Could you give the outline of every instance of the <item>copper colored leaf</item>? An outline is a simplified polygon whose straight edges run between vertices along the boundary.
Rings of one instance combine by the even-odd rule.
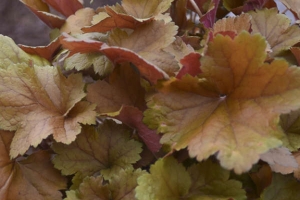
[[[129,167],[134,163],[140,159],[139,153],[142,151],[141,144],[130,138],[131,131],[123,125],[117,124],[112,121],[105,121],[99,128],[88,126],[84,127],[82,132],[72,144],[68,145],[57,143],[53,144],[53,149],[57,154],[53,160],[56,168],[61,170],[63,175],[70,175],[79,172],[84,176],[91,175],[100,171],[102,175],[106,178],[110,177],[121,169],[125,169]]]
[[[65,22],[66,21],[62,18],[53,14],[49,13],[49,8],[47,4],[40,0],[22,0],[20,1],[24,4],[36,15],[46,24],[51,28],[60,28]]]
[[[25,158],[22,157],[17,160],[10,160],[9,155],[10,144],[14,135],[12,132],[1,131],[0,132],[0,177],[1,175],[0,184],[0,199],[11,200],[26,200],[30,199],[57,200],[62,199],[62,195],[59,190],[66,189],[66,179],[62,177],[59,171],[54,168],[51,162],[51,154],[45,151],[36,152]]]
[[[272,171],[270,167],[266,164],[265,164],[261,166],[257,172],[253,172],[249,174],[249,175],[254,183],[255,183],[256,189],[256,193],[259,195],[271,184],[272,180]]]
[[[1,128],[8,130],[17,130],[12,143],[10,153],[11,157],[15,157],[19,154],[23,154],[31,145],[36,146],[44,139],[50,135],[53,135],[54,139],[59,142],[68,143],[72,142],[80,132],[81,128],[79,123],[88,124],[95,123],[95,114],[94,110],[95,106],[81,100],[85,95],[83,89],[84,85],[80,74],[76,74],[70,75],[67,79],[57,68],[48,66],[40,67],[30,67],[23,63],[11,65],[6,69],[0,69],[0,122]]]
[[[51,6],[56,10],[62,14],[67,17],[73,14],[75,14],[76,11],[82,8],[83,8],[83,6],[80,2],[79,0],[63,0],[65,1],[57,0],[44,0],[45,2]]]
[[[197,53],[190,53],[182,59],[180,61],[183,66],[179,72],[176,77],[179,79],[181,79],[184,75],[189,74],[193,76],[195,76],[201,73],[201,69],[200,68],[201,64],[200,61],[200,57],[201,55]]]
[[[264,36],[270,45],[272,51],[271,56],[275,56],[284,50],[287,50],[294,45],[300,41],[300,30],[299,26],[295,25],[290,25],[290,21],[288,17],[282,14],[278,14],[278,9],[265,9],[263,10],[258,10],[249,12],[252,17],[251,24],[252,24],[251,28],[253,33],[259,33]]]
[[[125,11],[127,14],[139,19],[142,19],[149,18],[164,12],[171,6],[171,2],[174,0],[163,0],[165,1],[157,0],[123,0],[122,2],[122,6]]]
[[[118,13],[109,7],[104,8],[106,9],[107,14],[110,16],[102,20],[90,27],[88,27],[82,28],[82,31],[87,32],[105,32],[110,31],[115,28],[125,28],[134,29],[140,25],[144,23],[148,23],[148,22],[153,20],[153,18],[150,18],[146,20],[140,21],[136,19],[132,16],[122,13]]]
[[[61,43],[63,47],[68,49],[71,51],[69,55],[72,55],[76,53],[84,53],[99,52],[105,55],[114,63],[130,62],[134,64],[138,69],[142,76],[149,80],[151,82],[155,82],[160,79],[168,78],[169,76],[162,70],[156,66],[144,59],[140,56],[134,52],[128,49],[117,47],[109,46],[101,42],[89,39],[77,39],[67,34],[63,34],[61,38]]]
[[[167,74],[161,69],[155,65],[145,59],[134,52],[128,49],[119,47],[111,47],[106,45],[102,45],[101,52],[107,56],[111,61],[115,63],[130,62],[134,64],[137,68],[143,77],[150,81],[151,83],[155,83],[159,80],[161,79],[165,79],[169,78],[168,74]]]
[[[213,33],[214,35],[218,33],[218,32],[233,31],[237,34],[245,30],[248,31],[250,31],[251,23],[250,24],[251,19],[251,15],[247,14],[241,14],[241,15],[234,17],[224,18],[219,20],[214,24],[213,29]]]
[[[86,53],[99,52],[101,47],[103,44],[103,42],[98,41],[90,39],[78,39],[73,37],[66,33],[63,33],[61,37],[60,38],[60,42],[64,48],[65,48],[71,51],[70,52],[69,56],[73,55],[76,53]]]
[[[87,91],[87,99],[91,102],[97,104],[97,112],[101,114],[119,111],[123,105],[130,105],[135,106],[141,109],[145,108],[145,102],[144,98],[145,92],[140,83],[140,78],[139,74],[135,69],[128,65],[124,65],[116,68],[109,77],[108,82],[104,80],[99,80],[92,84],[88,85]]]
[[[123,123],[137,130],[138,134],[142,140],[146,145],[151,152],[158,152],[162,146],[159,141],[161,137],[156,133],[156,131],[150,129],[142,122],[143,116],[142,111],[141,111],[135,107],[131,106],[123,106],[120,110],[120,111],[114,113],[110,113],[107,115],[115,118],[119,120]]]
[[[12,39],[6,36],[0,35],[0,68],[6,69],[6,68],[12,64],[22,63],[22,62],[27,64],[30,65],[35,65],[42,66],[47,65],[50,63],[48,61],[42,58],[35,55],[30,55],[26,53],[16,45]]]
[[[158,87],[159,92],[150,98],[148,104],[149,108],[145,113],[144,121],[151,128],[155,128],[164,134],[160,142],[172,145],[174,149],[178,150],[188,147],[190,157],[196,157],[199,162],[215,154],[220,161],[221,165],[227,169],[233,169],[237,173],[248,171],[259,159],[259,155],[281,145],[285,135],[278,124],[280,114],[287,113],[300,107],[300,102],[298,98],[300,94],[300,69],[296,67],[290,67],[285,60],[276,60],[270,63],[264,63],[266,56],[266,43],[263,37],[259,35],[251,35],[246,32],[242,32],[233,39],[218,34],[209,45],[206,55],[201,58],[201,78],[186,76],[180,80],[174,79],[161,83]]]
[[[50,61],[52,60],[55,53],[59,48],[61,45],[58,39],[53,40],[50,44],[46,46],[42,46],[34,47],[23,45],[19,45],[20,48],[24,51],[29,54],[37,55]]]
[[[174,60],[173,56],[162,50],[164,48],[168,46],[175,40],[175,36],[177,32],[177,26],[174,25],[174,23],[167,23],[166,25],[164,21],[160,20],[161,21],[155,21],[142,25],[137,28],[130,34],[128,34],[119,30],[115,30],[111,33],[108,41],[111,46],[116,46],[128,49],[134,52],[149,62],[152,63],[167,73],[171,74],[178,70],[178,66],[176,61]]]
[[[77,10],[74,15],[70,15],[66,20],[65,24],[61,27],[60,31],[63,32],[71,33],[73,34],[82,33],[84,32],[80,30],[85,26],[89,26],[90,25],[94,15],[95,15],[95,11],[91,8],[84,8]]]

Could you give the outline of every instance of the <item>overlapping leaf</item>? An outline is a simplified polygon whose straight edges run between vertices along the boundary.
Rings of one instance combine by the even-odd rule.
[[[20,154],[24,154],[31,145],[36,146],[44,139],[51,134],[57,142],[69,143],[75,140],[76,135],[80,133],[81,127],[79,123],[86,124],[91,124],[95,123],[95,117],[96,113],[92,110],[96,107],[85,101],[80,101],[85,95],[83,89],[84,85],[80,74],[75,74],[71,75],[67,78],[62,74],[58,68],[48,66],[40,67],[37,66],[31,67],[24,63],[19,64],[11,64],[5,69],[0,69],[0,128],[7,130],[16,130],[15,136],[11,145],[11,149],[10,153],[11,157],[15,157]]]
[[[251,24],[252,24],[251,28],[253,33],[259,33],[264,36],[270,45],[272,50],[271,56],[275,56],[282,52],[283,50],[287,50],[295,44],[300,42],[300,28],[296,25],[290,25],[290,21],[287,16],[282,14],[278,14],[278,10],[274,8],[270,9],[258,10],[249,12],[252,17]]]
[[[67,196],[66,200],[75,200],[73,199],[84,200],[92,199],[95,200],[135,200],[135,193],[134,189],[136,188],[137,184],[137,178],[146,172],[139,170],[134,170],[130,168],[123,170],[123,169],[119,171],[115,174],[109,179],[109,183],[105,184],[102,176],[93,177],[89,177],[85,178],[78,189],[79,190],[67,192]]]
[[[51,154],[45,151],[41,151],[34,153],[26,158],[20,158],[17,160],[10,160],[9,156],[10,146],[14,133],[0,130],[0,178],[0,199],[11,200],[43,199],[48,200],[57,200],[62,199],[62,195],[59,190],[66,189],[66,179],[62,177],[59,171],[54,168],[50,160]]]
[[[229,171],[226,171],[216,164],[208,161],[194,165],[187,170],[172,157],[168,157],[157,161],[150,169],[150,174],[144,174],[138,178],[138,185],[136,189],[136,196],[138,200],[144,200],[163,199],[167,200],[178,199],[209,199],[213,200],[222,199],[246,199],[245,193],[241,186],[240,182],[233,180],[229,180]]]
[[[49,7],[44,1],[40,0],[34,0],[36,1],[28,0],[19,0],[24,4],[37,16],[46,24],[51,28],[59,28],[65,23],[65,19],[56,15],[50,13],[49,11]]]
[[[115,30],[110,33],[110,36],[108,41],[111,46],[116,46],[128,49],[134,52],[149,62],[157,66],[164,71],[169,74],[174,74],[178,69],[178,63],[174,59],[172,55],[162,50],[164,48],[168,46],[175,40],[175,36],[177,31],[177,27],[172,23],[165,24],[161,19],[160,21],[154,21],[147,24],[142,25],[135,29],[133,33],[128,34],[124,31],[119,30]]]
[[[278,124],[280,114],[289,112],[293,109],[298,109],[300,105],[298,98],[300,94],[300,70],[296,67],[289,67],[287,62],[283,60],[276,60],[269,64],[264,62],[266,55],[265,51],[266,45],[264,38],[259,35],[251,36],[248,32],[243,32],[233,39],[219,35],[209,44],[207,54],[201,60],[202,78],[184,77],[180,80],[174,79],[161,83],[158,87],[159,92],[150,99],[144,120],[151,128],[156,128],[160,132],[164,133],[161,142],[169,144],[176,150],[188,147],[190,157],[197,157],[197,160],[201,161],[216,153],[223,167],[233,169],[237,173],[241,173],[250,169],[252,165],[259,160],[259,155],[282,144],[282,140],[285,136]]]
[[[35,65],[42,66],[47,65],[50,63],[48,61],[40,57],[34,55],[30,55],[26,53],[16,45],[12,39],[6,36],[0,35],[0,68],[5,69],[12,64],[14,64],[23,62],[27,64],[32,66]]]
[[[273,175],[272,182],[270,186],[264,190],[260,197],[260,200],[280,200],[285,199],[294,200],[298,200],[300,197],[300,192],[299,194],[300,187],[300,183],[291,175],[283,175],[274,173]]]
[[[287,136],[285,140],[282,141],[284,141],[284,145],[292,151],[297,151],[300,147],[300,110],[296,110],[281,116],[281,125]]]
[[[96,172],[101,171],[101,174],[107,179],[120,170],[127,168],[140,159],[139,153],[142,151],[141,144],[130,138],[130,130],[123,125],[119,125],[112,121],[106,121],[98,128],[92,127],[84,127],[81,133],[74,142],[68,145],[57,143],[53,145],[53,149],[57,154],[53,160],[56,168],[61,170],[63,175],[70,175],[79,172],[84,176],[92,175]]]

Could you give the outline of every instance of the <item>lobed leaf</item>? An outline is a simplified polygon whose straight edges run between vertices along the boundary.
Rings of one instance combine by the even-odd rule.
[[[290,22],[289,18],[285,15],[279,14],[277,9],[273,8],[274,9],[269,9],[259,10],[248,12],[252,17],[251,23],[252,33],[259,33],[264,36],[270,45],[272,50],[271,56],[275,56],[282,52],[283,50],[287,50],[294,45],[300,42],[300,28],[296,25],[290,26]],[[264,26],[267,24],[269,26]]]
[[[300,191],[300,185],[298,181],[291,175],[284,175],[273,173],[273,175],[272,182],[270,186],[264,190],[260,197],[261,200],[280,200],[285,199],[294,200],[298,200],[300,197],[299,189]]]
[[[187,199],[191,200],[202,199],[209,199],[213,200],[222,199],[240,199],[238,200],[246,199],[245,192],[241,187],[242,185],[237,181],[229,180],[229,172],[223,169],[218,165],[208,161],[194,165],[187,170],[172,157],[168,157],[163,159],[159,159],[150,169],[150,174],[141,175],[138,179],[138,185],[136,189],[136,198],[139,200],[144,200],[163,199],[167,200],[178,199]]]
[[[10,160],[9,156],[10,146],[12,139],[14,135],[12,132],[4,131],[0,130],[0,177],[1,175],[0,184],[0,199],[11,200],[43,199],[46,200],[57,200],[62,199],[62,193],[58,190],[66,189],[67,186],[65,178],[61,176],[60,172],[54,168],[50,160],[52,155],[46,151],[39,151],[32,154],[26,158],[22,157],[15,160]]]
[[[95,123],[95,117],[96,113],[92,110],[96,107],[87,102],[81,100],[85,95],[83,89],[84,85],[80,74],[72,74],[67,78],[62,74],[58,68],[48,66],[40,67],[36,66],[30,67],[24,63],[20,64],[13,64],[5,69],[0,69],[0,128],[7,130],[16,130],[15,136],[11,145],[11,149],[10,154],[13,158],[20,154],[24,154],[31,145],[35,147],[44,139],[51,134],[57,142],[69,143],[75,140],[76,135],[80,133],[81,127],[79,123],[87,124],[91,124]]]
[[[75,199],[82,200],[86,200],[90,199],[97,200],[132,200],[136,199],[135,194],[134,188],[135,189],[137,185],[137,178],[146,172],[139,170],[134,170],[130,168],[125,170],[122,169],[115,174],[109,179],[109,183],[104,183],[103,176],[91,177],[86,177],[80,185],[78,189],[79,190],[68,192],[66,200],[71,199],[73,200],[75,195]]]
[[[35,65],[42,66],[47,65],[50,63],[48,61],[44,59],[34,55],[30,55],[26,53],[16,45],[12,39],[6,36],[0,35],[0,69],[4,69],[8,68],[11,64],[15,64],[24,62],[25,63],[32,66]]]
[[[123,125],[119,125],[112,121],[106,121],[98,128],[88,126],[84,127],[81,134],[77,136],[77,139],[69,145],[58,143],[53,144],[53,149],[57,154],[53,160],[56,168],[62,171],[62,174],[69,175],[79,172],[81,173],[83,177],[100,171],[103,176],[107,179],[117,172],[121,169],[125,169],[129,167],[134,163],[140,159],[139,153],[142,151],[141,144],[134,140],[130,139],[130,130]]]
[[[188,147],[190,157],[197,157],[197,161],[202,161],[215,153],[222,166],[228,169],[233,169],[238,174],[249,170],[253,164],[259,160],[259,155],[273,148],[280,146],[285,136],[278,124],[280,114],[299,108],[300,104],[297,97],[300,93],[300,70],[296,67],[289,67],[287,62],[283,60],[276,60],[271,63],[264,63],[266,44],[264,38],[259,35],[251,35],[246,32],[242,32],[233,39],[218,34],[209,45],[207,53],[201,60],[202,78],[186,76],[179,80],[174,78],[168,81],[162,82],[158,87],[159,92],[150,98],[148,104],[149,108],[145,113],[144,121],[151,128],[155,128],[164,134],[161,140],[162,144],[171,144],[174,149],[178,150]]]

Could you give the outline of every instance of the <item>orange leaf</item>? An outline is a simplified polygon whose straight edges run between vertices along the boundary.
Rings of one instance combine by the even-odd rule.
[[[62,199],[62,195],[59,190],[66,189],[66,179],[60,175],[62,174],[58,170],[54,169],[53,165],[51,161],[51,153],[44,151],[39,151],[32,154],[26,158],[20,157],[15,160],[10,160],[9,155],[9,147],[11,143],[12,139],[14,135],[12,132],[8,132],[0,130],[0,177],[1,175],[0,184],[0,199],[11,200],[43,199]]]
[[[34,47],[23,45],[19,45],[20,48],[24,51],[29,54],[37,55],[46,59],[49,61],[51,61],[54,55],[54,54],[58,49],[61,45],[59,40],[57,39],[53,40],[48,46],[42,46]]]
[[[79,1],[80,0],[62,0],[64,1],[58,0],[44,0],[45,2],[51,6],[56,10],[62,14],[67,17],[73,14],[75,14],[76,11],[84,7],[83,6]]]
[[[66,21],[62,18],[53,14],[49,13],[49,9],[47,4],[40,0],[33,1],[31,0],[19,0],[24,4],[36,15],[46,24],[51,28],[60,28],[65,22]]]
[[[26,152],[30,145],[36,146],[45,138],[52,134],[55,140],[59,142],[68,143],[72,142],[81,131],[81,125],[78,123],[91,124],[95,123],[95,117],[96,113],[92,110],[96,107],[87,102],[81,100],[85,95],[83,89],[84,85],[80,74],[72,74],[67,78],[60,72],[58,68],[48,66],[38,67],[30,67],[23,63],[9,66],[7,69],[0,69],[0,114],[1,128],[8,130],[17,130],[12,143],[10,153],[11,157],[15,157]]]
[[[300,108],[300,69],[296,67],[290,67],[285,60],[275,60],[271,63],[264,63],[266,56],[266,43],[263,37],[257,34],[253,36],[246,32],[242,32],[233,39],[227,36],[217,35],[209,45],[206,55],[201,58],[201,69],[203,73],[198,77],[185,76],[181,80],[173,79],[161,83],[158,87],[159,93],[150,98],[148,105],[150,109],[146,110],[144,121],[151,128],[155,128],[164,134],[160,142],[171,145],[176,151],[188,147],[190,157],[196,157],[199,162],[212,155],[216,154],[222,166],[228,169],[233,169],[237,173],[248,171],[259,159],[259,155],[282,144],[281,138],[287,137],[278,123],[280,115]]]

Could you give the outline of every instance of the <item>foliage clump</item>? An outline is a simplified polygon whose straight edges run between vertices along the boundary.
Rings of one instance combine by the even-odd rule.
[[[0,35],[0,199],[14,200],[32,199],[65,200],[106,199],[127,200],[224,199],[299,200],[300,188],[300,128],[300,56],[299,52],[300,30],[298,25],[300,2],[289,0],[280,1],[288,8],[282,14],[273,0],[252,0],[247,1],[225,0],[124,0],[119,4],[94,9],[84,8],[79,0],[58,1],[54,0],[22,1],[25,5],[52,29],[51,36],[52,42],[47,46],[32,47],[16,44],[6,36]],[[284,13],[288,10],[295,15],[292,22]],[[59,12],[60,16],[50,13],[51,7]]]

